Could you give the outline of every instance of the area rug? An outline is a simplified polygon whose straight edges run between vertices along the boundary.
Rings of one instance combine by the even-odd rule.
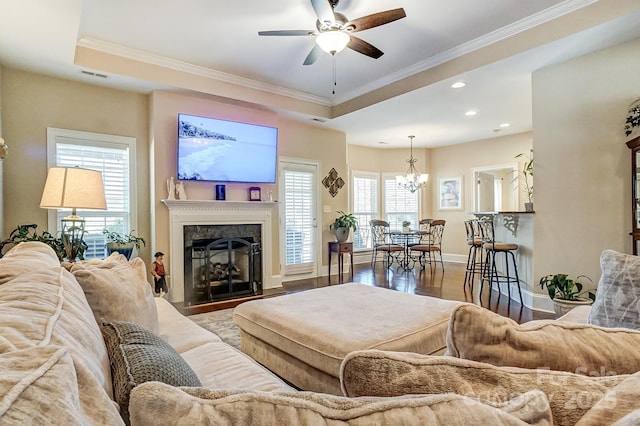
[[[188,316],[188,318],[200,326],[216,334],[226,343],[240,350],[240,330],[233,322],[232,318],[233,308],[229,309],[221,310]]]

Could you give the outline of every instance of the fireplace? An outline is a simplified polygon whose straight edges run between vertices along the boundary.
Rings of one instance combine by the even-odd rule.
[[[239,224],[237,225],[192,225],[184,227],[184,292],[186,305],[193,305],[262,294],[261,231],[261,224]]]
[[[247,241],[249,245],[259,243],[259,247],[245,249],[246,255],[241,252],[231,256],[235,263],[244,262],[241,258],[247,256],[254,257],[253,274],[259,269],[261,274],[257,277],[249,274],[249,268],[245,266],[237,266],[248,275],[238,278],[251,284],[252,292],[254,284],[257,292],[279,286],[279,280],[273,276],[273,239],[272,230],[273,214],[277,203],[273,202],[192,200],[161,200],[168,207],[170,221],[168,264],[169,300],[174,302],[195,303],[185,291],[194,284],[187,284],[186,276],[188,272],[194,275],[194,264],[188,267],[187,250],[191,250],[194,240],[210,240],[206,242],[196,242],[198,256],[205,256],[206,246],[218,239],[235,239]],[[240,297],[239,292],[248,290],[247,286],[232,286],[228,293],[233,297]],[[215,289],[211,293],[212,300],[223,300],[219,290]],[[222,258],[218,254],[213,263],[225,264]],[[196,299],[204,298],[205,289]],[[215,251],[215,245],[210,247],[210,251]],[[221,286],[214,282],[214,287]],[[201,282],[207,282],[205,277]]]

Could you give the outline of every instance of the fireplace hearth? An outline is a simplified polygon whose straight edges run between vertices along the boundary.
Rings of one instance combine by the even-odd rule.
[[[261,260],[261,248],[259,243],[255,242],[253,237],[231,238],[223,237],[214,239],[194,239],[189,247],[185,247],[185,293],[188,305],[207,303],[215,301],[262,294]]]

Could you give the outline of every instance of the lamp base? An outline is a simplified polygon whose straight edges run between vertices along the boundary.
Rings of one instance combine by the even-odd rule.
[[[81,259],[84,252],[87,247],[83,240],[83,236],[85,231],[85,221],[81,217],[71,214],[73,215],[68,216],[61,220],[62,228],[61,236],[65,252],[66,257],[69,262],[75,262],[76,258],[80,255]]]

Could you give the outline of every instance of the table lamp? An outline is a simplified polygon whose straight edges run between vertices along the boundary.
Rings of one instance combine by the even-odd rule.
[[[85,230],[85,220],[76,214],[76,209],[94,209],[103,210],[107,209],[104,187],[101,172],[77,167],[53,167],[49,169],[40,204],[40,208],[53,209],[71,208],[73,213],[61,220],[62,226],[61,236],[67,258],[70,262],[74,262],[83,243],[83,237]]]

